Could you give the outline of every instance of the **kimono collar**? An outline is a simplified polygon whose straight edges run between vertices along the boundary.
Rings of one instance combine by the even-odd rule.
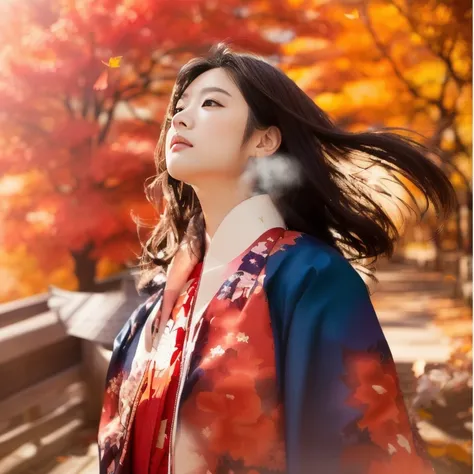
[[[201,312],[218,289],[227,264],[237,257],[264,233],[272,228],[286,228],[285,222],[268,194],[261,194],[247,199],[238,204],[227,214],[218,227],[212,239],[205,255],[200,286],[196,299],[195,310]],[[198,258],[192,253],[188,244],[183,243],[168,267],[166,284],[163,297],[162,314],[162,324],[165,324],[180,293],[184,287],[193,269],[198,262]]]
[[[227,214],[218,227],[211,241],[205,257],[205,265],[208,270],[216,265],[220,265],[229,263],[246,249],[264,233],[269,229],[277,227],[286,228],[285,222],[268,194],[261,194],[247,199],[243,201],[236,206]]]

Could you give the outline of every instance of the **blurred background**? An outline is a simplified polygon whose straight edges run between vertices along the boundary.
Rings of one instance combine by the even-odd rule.
[[[283,70],[340,125],[352,131],[389,127],[405,127],[424,135],[424,142],[438,152],[431,157],[444,169],[457,191],[459,206],[444,227],[438,230],[431,208],[419,224],[407,215],[401,220],[394,202],[385,200],[403,234],[392,260],[377,262],[377,284],[371,283],[373,301],[397,364],[406,401],[424,439],[438,474],[472,473],[472,3],[463,0],[0,0],[0,380],[0,473],[98,473],[95,440],[105,374],[113,338],[142,297],[137,295],[129,271],[141,250],[135,220],[154,226],[157,216],[144,197],[144,181],[155,174],[153,153],[171,89],[180,66],[218,41],[228,40],[235,49],[256,52]],[[375,193],[383,191],[383,176],[370,175]],[[414,188],[414,199],[423,201]]]

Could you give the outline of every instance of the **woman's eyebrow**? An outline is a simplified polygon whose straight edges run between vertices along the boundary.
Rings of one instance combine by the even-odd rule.
[[[200,91],[200,95],[203,95],[204,93],[213,92],[219,92],[224,94],[230,97],[232,97],[230,93],[223,89],[218,87],[205,87]],[[188,94],[186,92],[182,94],[181,98],[186,98]]]

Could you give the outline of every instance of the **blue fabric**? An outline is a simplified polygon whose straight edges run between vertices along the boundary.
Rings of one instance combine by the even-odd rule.
[[[247,297],[267,301],[272,327],[279,396],[284,408],[286,474],[435,474],[426,458],[420,438],[410,423],[400,390],[393,360],[364,281],[343,256],[322,241],[297,232],[281,231],[275,239],[275,250],[264,261],[255,251],[243,256],[242,261],[252,273],[256,262],[263,266],[257,273],[262,276],[264,291]],[[141,377],[129,377],[140,333],[147,317],[156,305],[161,305],[163,286],[153,296],[136,310],[117,337],[107,377],[107,395],[100,439],[102,443],[101,472],[131,473],[130,458],[124,449],[124,436],[130,427],[131,410]],[[275,469],[255,469],[243,464],[237,474],[271,474]],[[231,279],[222,284],[235,287],[225,295],[233,294],[239,279]],[[270,360],[272,355],[271,338],[268,336]],[[121,393],[124,376],[126,378],[125,393]]]
[[[434,472],[426,461],[419,436],[406,421],[407,417],[391,354],[372,304],[364,281],[346,259],[335,250],[317,239],[304,235],[283,252],[278,252],[267,261],[265,288],[268,298],[274,331],[278,381],[285,408],[286,441],[288,474],[362,474],[383,472],[374,470],[374,461],[394,467],[396,473],[410,456],[422,456],[407,463],[414,468],[409,474]],[[368,379],[367,385],[359,387],[355,395],[368,393],[368,401],[377,404],[376,416],[372,417],[364,405],[348,401],[353,394],[347,379],[357,380],[357,367],[370,368],[365,375]],[[411,453],[398,444],[396,434],[389,438],[385,431],[394,427],[409,440],[412,435],[417,452]],[[387,453],[388,440],[393,439],[396,457]],[[393,416],[396,406],[400,415]],[[358,426],[368,421],[369,427]],[[383,385],[387,385],[387,393],[383,393]]]

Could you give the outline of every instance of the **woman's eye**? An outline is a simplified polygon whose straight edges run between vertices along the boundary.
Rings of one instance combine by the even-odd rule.
[[[216,101],[212,99],[206,99],[203,103],[202,105],[205,106],[218,106],[222,107],[222,105]],[[173,116],[185,109],[182,107],[175,107],[173,112]]]
[[[203,106],[207,106],[205,105],[211,103],[216,105],[218,106],[221,106],[221,104],[220,104],[214,100],[212,99],[206,99],[203,104]]]

